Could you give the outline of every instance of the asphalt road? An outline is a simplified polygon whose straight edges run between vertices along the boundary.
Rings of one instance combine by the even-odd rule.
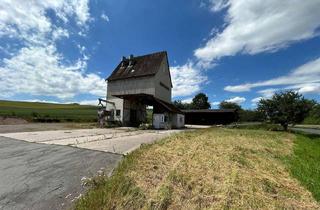
[[[81,185],[81,179],[84,177],[91,177],[104,167],[105,172],[110,174],[121,158],[121,155],[83,149],[66,146],[40,144],[11,139],[4,137],[0,137],[0,209],[30,209],[34,210],[41,209],[66,209],[71,207],[73,201],[81,194],[83,194],[85,189]]]
[[[294,128],[290,128],[291,130],[303,132],[309,134],[320,135],[320,129],[310,128],[300,128],[296,127]]]

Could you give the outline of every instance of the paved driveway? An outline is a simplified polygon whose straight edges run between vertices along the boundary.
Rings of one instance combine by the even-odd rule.
[[[84,192],[84,188],[80,185],[82,177],[90,177],[96,174],[98,170],[104,169],[109,174],[119,161],[121,159],[121,155],[83,149],[75,148],[68,146],[51,145],[32,143],[12,139],[4,137],[0,137],[0,209],[65,209],[69,207],[74,199]]]
[[[99,151],[116,153],[119,154],[125,154],[137,148],[144,143],[151,143],[158,139],[165,137],[173,133],[183,131],[181,130],[164,130],[160,131],[150,130],[138,130],[130,128],[119,128],[115,129],[88,129],[68,130],[46,131],[30,132],[8,133],[0,134],[0,136],[37,143],[60,145],[65,145]]]
[[[320,129],[312,128],[307,128],[293,127],[295,128],[290,128],[291,130],[303,132],[309,134],[320,135]]]
[[[92,129],[25,132],[0,134],[0,209],[66,209],[71,206],[72,202],[80,196],[85,190],[81,185],[81,179],[84,177],[91,177],[97,174],[97,171],[105,170],[106,173],[110,173],[120,160],[123,154],[127,153],[137,148],[143,143],[150,143],[180,130],[162,131],[139,131],[126,128],[124,129]]]

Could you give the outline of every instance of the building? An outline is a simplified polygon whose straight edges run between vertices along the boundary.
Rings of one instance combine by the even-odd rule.
[[[120,63],[106,80],[108,84],[107,89],[107,102],[106,109],[108,113],[107,121],[112,122],[117,122],[126,126],[136,126],[146,121],[146,106],[153,106],[153,123],[156,128],[166,128],[168,129],[174,127],[178,128],[184,126],[184,116],[182,112],[171,103],[172,82],[169,67],[167,52],[158,52],[156,53],[136,57],[131,54],[128,58],[123,57]]]
[[[203,110],[183,110],[183,112],[185,116],[185,123],[188,124],[202,125],[227,124],[238,121],[238,111],[235,109],[205,109]]]

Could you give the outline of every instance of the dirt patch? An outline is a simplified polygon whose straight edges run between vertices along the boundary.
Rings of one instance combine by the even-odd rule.
[[[0,133],[9,133],[26,132],[41,131],[60,130],[80,129],[84,129],[95,128],[97,124],[93,123],[34,123],[14,124],[1,124],[0,122]]]
[[[22,124],[26,124],[29,122],[25,120],[20,118],[10,117],[4,117],[0,116],[0,125],[13,125]]]

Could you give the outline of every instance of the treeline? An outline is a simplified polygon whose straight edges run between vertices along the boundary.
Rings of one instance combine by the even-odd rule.
[[[304,124],[320,124],[320,104],[313,100],[306,99],[300,94],[294,91],[285,91],[283,92],[276,93],[269,99],[261,99],[258,103],[256,109],[244,109],[238,104],[226,101],[222,101],[219,105],[219,109],[236,109],[238,112],[239,122],[270,122],[280,124],[286,129],[289,124],[303,123]],[[183,110],[196,109],[210,109],[211,107],[207,96],[203,93],[199,93],[194,97],[190,103],[184,103],[179,100],[174,101],[174,105]]]

